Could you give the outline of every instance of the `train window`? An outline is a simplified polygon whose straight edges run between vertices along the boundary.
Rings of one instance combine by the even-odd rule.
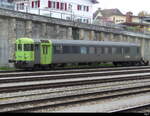
[[[80,53],[83,54],[87,54],[87,47],[82,46],[81,48],[80,46]]]
[[[140,54],[140,47],[137,47],[137,54]]]
[[[112,49],[112,54],[116,54],[117,49],[114,47]]]
[[[112,54],[112,50],[111,47],[105,47],[104,50],[105,50],[104,54]]]
[[[43,52],[43,54],[48,54],[48,46],[44,45],[42,46]]]
[[[112,48],[110,47],[108,47],[108,54],[112,54]]]
[[[63,46],[63,51],[64,55],[66,53],[71,53],[71,46]]]
[[[72,46],[72,53],[77,54],[81,53],[80,52],[80,47],[78,46]]]
[[[18,44],[18,51],[22,51],[22,44]]]
[[[63,53],[63,50],[62,45],[54,45],[54,54],[59,54]]]
[[[102,50],[99,46],[97,49],[97,54],[101,54],[102,52]]]
[[[24,44],[24,51],[33,51],[33,44]]]
[[[108,47],[106,47],[105,46],[104,51],[105,49],[104,54],[108,54]]]
[[[104,54],[104,47],[98,47],[97,50],[97,54]]]
[[[124,49],[123,47],[124,53],[125,54],[129,54],[130,50],[129,47],[125,47]]]
[[[42,48],[43,52],[42,50],[43,54],[45,54],[45,46],[43,44]]]
[[[89,47],[89,54],[95,54],[95,47]]]
[[[122,48],[121,47],[117,47],[116,53],[121,55],[122,53]]]

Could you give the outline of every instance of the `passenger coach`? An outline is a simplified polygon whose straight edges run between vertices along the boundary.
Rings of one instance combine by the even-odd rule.
[[[83,64],[81,63],[87,64],[98,63],[107,62],[111,62],[115,64],[113,65],[119,65],[117,64],[124,65],[146,65],[149,63],[144,61],[143,62],[141,55],[141,49],[139,45],[131,43],[119,42],[114,42],[96,41],[76,40],[57,40],[53,39],[49,40],[45,40],[26,38],[21,38],[16,40],[16,44],[15,57],[14,61],[16,68],[33,68],[48,67],[64,65],[69,63],[74,64]]]

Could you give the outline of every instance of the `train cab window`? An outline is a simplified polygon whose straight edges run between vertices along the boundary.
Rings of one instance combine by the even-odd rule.
[[[24,44],[24,51],[33,51],[33,44]]]
[[[95,47],[89,47],[89,54],[95,54]]]
[[[87,47],[82,46],[81,48],[80,46],[80,53],[83,54],[87,54]]]
[[[18,44],[18,48],[17,46],[18,50],[18,51],[22,51],[22,44]]]

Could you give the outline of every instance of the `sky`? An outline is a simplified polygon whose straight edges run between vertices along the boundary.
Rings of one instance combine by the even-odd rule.
[[[133,12],[134,15],[137,15],[140,11],[144,11],[143,10],[148,12],[149,14],[150,12],[150,0],[98,0],[99,2],[99,4],[95,5],[96,7],[94,8],[98,8],[100,7],[102,9],[107,9],[118,8],[121,12],[125,14],[125,13],[129,11]]]

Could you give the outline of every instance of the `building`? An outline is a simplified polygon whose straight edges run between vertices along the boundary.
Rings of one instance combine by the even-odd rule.
[[[87,23],[92,22],[92,20],[93,16],[92,11],[93,13],[92,8],[94,4],[98,3],[97,0],[14,0],[14,2],[16,5],[15,9],[19,11],[31,13],[42,15],[49,16],[57,18],[65,19],[69,20],[73,20],[81,22],[83,22]]]
[[[140,32],[147,34],[150,34],[150,17],[144,17],[134,16],[132,12],[128,12],[125,14],[124,14],[118,9],[107,9],[101,10],[100,8],[94,13],[93,18],[93,22],[96,24],[102,24],[106,23],[108,26],[108,24],[112,26],[117,26],[129,31]]]
[[[100,8],[94,13],[93,18],[93,20],[96,22],[108,22],[112,23],[117,24],[128,22],[134,22],[139,23],[140,21],[139,17],[138,16],[134,16],[132,12],[128,12],[125,14],[123,14],[120,10],[116,8],[117,9],[107,9],[101,10]]]
[[[138,32],[142,32],[146,34],[150,34],[150,17],[139,17],[139,20],[141,21],[137,22],[133,21],[135,20],[129,19],[130,21],[122,23],[120,24],[123,25],[124,25],[127,30],[138,31]]]

